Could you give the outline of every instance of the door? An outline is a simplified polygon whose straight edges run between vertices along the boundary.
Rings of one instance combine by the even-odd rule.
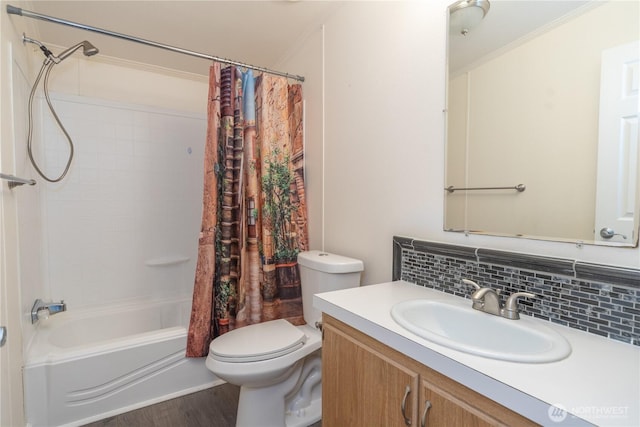
[[[640,42],[638,41],[606,50],[602,54],[597,179],[596,190],[596,206],[594,240],[598,242],[610,242],[631,244],[635,242],[638,225],[638,174],[639,154],[638,146],[639,134],[638,119],[640,107],[639,89],[640,85]]]

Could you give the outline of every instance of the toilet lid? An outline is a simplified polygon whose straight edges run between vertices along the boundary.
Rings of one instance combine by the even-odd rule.
[[[211,342],[209,351],[211,356],[218,360],[226,362],[252,362],[271,359],[285,355],[303,346],[307,338],[301,330],[284,319],[280,319],[247,326],[233,330],[216,338]]]

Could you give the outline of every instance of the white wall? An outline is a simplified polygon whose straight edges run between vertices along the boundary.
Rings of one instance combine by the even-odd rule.
[[[50,91],[122,102],[206,114],[206,99],[208,88],[208,76],[201,76],[104,56],[100,54],[87,59],[77,52],[57,66],[51,74],[50,83]],[[43,58],[41,51],[31,44],[25,48],[32,52],[31,59],[39,66]],[[48,47],[55,52],[60,52],[65,48],[49,44]],[[87,35],[89,42],[91,37]]]
[[[206,134],[206,115],[92,98],[51,94],[57,113],[74,142],[74,160],[68,173],[60,183],[48,183],[39,178],[42,213],[42,246],[45,293],[39,297],[57,300],[64,299],[70,309],[76,310],[90,306],[118,303],[132,299],[145,301],[176,297],[189,297],[192,292],[202,209],[204,147]],[[51,178],[59,176],[68,160],[69,150],[67,142],[43,101],[39,100],[39,114],[43,115],[42,136],[34,141],[38,146],[40,166]]]
[[[301,40],[290,57],[273,68],[288,71],[295,69],[297,74],[306,77],[303,85],[304,107],[305,163],[305,193],[307,197],[309,243],[312,248],[322,248],[324,244],[324,217],[323,213],[324,171],[323,166],[324,150],[323,137],[324,104],[322,100],[324,92],[323,55],[323,29],[319,28],[312,32],[306,40]]]
[[[629,249],[589,246],[578,248],[574,244],[487,236],[470,236],[443,232],[444,134],[446,8],[451,2],[447,0],[425,2],[348,2],[327,19],[324,28],[324,81],[310,79],[304,84],[307,105],[323,102],[316,86],[323,85],[325,124],[323,130],[314,127],[315,135],[310,135],[311,126],[307,124],[307,145],[324,140],[325,159],[307,157],[309,182],[319,181],[322,170],[325,174],[324,195],[309,190],[310,205],[318,206],[318,198],[324,198],[324,249],[359,258],[365,261],[364,283],[369,284],[391,280],[392,235],[399,235],[450,243],[569,258],[622,266],[640,267],[640,252],[637,248]],[[302,75],[305,61],[317,61],[317,36],[310,38],[309,44],[280,67]],[[321,248],[317,230],[312,230],[312,247]]]
[[[426,2],[346,2],[326,23],[304,49],[281,67],[306,76],[304,91],[307,106],[323,102],[324,117],[307,114],[306,140],[308,153],[312,144],[324,141],[324,159],[306,155],[308,182],[316,182],[324,172],[324,195],[309,190],[310,206],[318,206],[317,199],[323,198],[324,249],[365,260],[364,284],[388,280],[391,275],[392,238],[394,234],[420,236],[428,235],[428,223],[441,224],[442,212],[441,187],[442,183],[442,110],[444,103],[444,42],[439,33],[444,30],[445,9]],[[324,79],[318,80],[317,72],[308,75],[303,64],[317,57],[319,48],[324,51]],[[319,230],[310,231],[312,247],[322,248]],[[324,129],[314,128],[318,134],[312,134],[312,120],[324,120]],[[324,39],[324,46],[318,46],[317,39]],[[317,85],[323,85],[323,93],[318,93]],[[438,159],[434,168],[429,159]],[[429,189],[430,182],[439,184]],[[437,43],[429,43],[434,39],[443,41]]]

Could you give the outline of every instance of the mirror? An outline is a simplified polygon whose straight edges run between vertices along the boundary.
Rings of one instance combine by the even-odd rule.
[[[638,101],[640,13],[640,1],[576,1],[492,0],[487,14],[475,27],[463,30],[450,28],[448,36],[448,70],[446,125],[445,206],[444,230],[449,231],[630,247],[637,247],[640,216]],[[514,189],[520,184],[524,185],[524,192]],[[508,187],[504,189],[475,189],[479,188]]]

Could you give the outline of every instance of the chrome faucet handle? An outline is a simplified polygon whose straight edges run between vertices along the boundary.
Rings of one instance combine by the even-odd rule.
[[[508,319],[515,320],[520,319],[518,308],[518,298],[522,297],[533,298],[537,297],[535,294],[527,292],[517,292],[510,295],[506,302],[502,311],[502,316]]]
[[[475,282],[471,280],[467,279],[462,279],[462,282],[469,285],[473,286],[475,288],[474,295],[476,295],[477,291],[479,291],[482,289],[493,290],[496,294],[501,295],[501,289],[497,289],[489,288],[490,287],[483,288]],[[488,291],[484,291],[481,295],[482,295]],[[479,294],[478,297],[480,296]]]
[[[491,293],[492,292],[497,294],[496,290],[493,289],[488,287],[484,287],[486,288],[481,288],[475,291],[472,296],[473,299],[482,299],[487,293]]]
[[[473,281],[468,279],[462,279],[462,282],[473,287],[475,289],[471,297],[473,302],[473,308],[476,309],[481,309],[483,302],[477,294],[481,289],[482,289],[480,285]]]
[[[479,301],[483,299],[487,293],[492,293],[499,297],[501,296],[501,289],[496,289],[488,287],[484,287],[486,288],[481,288],[475,291],[474,292],[471,297],[474,301],[478,300]]]
[[[480,285],[479,285],[475,282],[471,280],[467,279],[462,279],[462,282],[469,285],[473,286],[476,290],[480,290],[481,289]]]

